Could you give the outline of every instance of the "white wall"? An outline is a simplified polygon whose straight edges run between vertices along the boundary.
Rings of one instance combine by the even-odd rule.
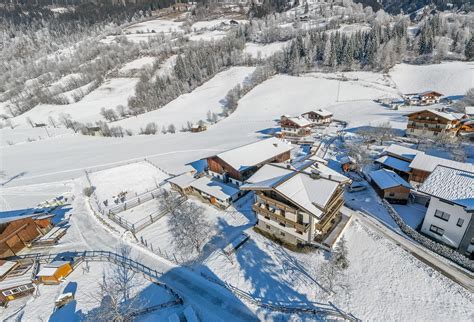
[[[454,247],[458,247],[469,224],[471,216],[461,206],[455,205],[451,205],[440,200],[438,198],[432,197],[426,214],[423,223],[421,230],[424,233],[434,238]],[[436,210],[440,210],[451,215],[448,221],[435,217]],[[434,225],[445,230],[442,237],[430,231],[430,225]],[[459,218],[465,219],[461,227],[457,226],[457,223]]]

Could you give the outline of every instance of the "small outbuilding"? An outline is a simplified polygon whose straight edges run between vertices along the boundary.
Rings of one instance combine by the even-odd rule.
[[[345,172],[352,171],[357,169],[357,164],[355,159],[349,156],[345,156],[340,159],[342,170]]]
[[[179,192],[184,195],[189,193],[193,190],[190,184],[196,180],[193,175],[193,174],[189,172],[185,172],[185,173],[179,175],[171,178],[167,180],[170,184],[173,189]]]
[[[73,271],[71,264],[67,261],[53,261],[53,262],[43,265],[42,266],[37,274],[37,277],[40,282],[46,284],[58,284],[67,276]]]
[[[7,302],[33,293],[35,289],[34,285],[32,281],[33,277],[33,262],[26,262],[6,261],[1,265],[2,275],[0,282],[0,305],[6,305]]]
[[[369,174],[371,179],[371,183],[374,188],[380,197],[386,199],[389,203],[406,204],[410,194],[410,190],[412,189],[411,185],[402,178],[396,173],[390,170],[384,169],[379,169],[381,170],[374,171]]]

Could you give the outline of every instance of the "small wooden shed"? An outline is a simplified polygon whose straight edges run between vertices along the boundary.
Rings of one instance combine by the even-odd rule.
[[[371,183],[375,190],[381,198],[386,199],[389,203],[406,204],[410,194],[411,189],[411,185],[398,175],[394,172],[386,169],[379,169],[381,170],[374,171],[369,174],[371,179]]]
[[[66,261],[53,261],[53,262],[43,265],[37,275],[38,280],[42,283],[47,284],[60,284],[61,280],[70,274],[73,270],[70,262]]]

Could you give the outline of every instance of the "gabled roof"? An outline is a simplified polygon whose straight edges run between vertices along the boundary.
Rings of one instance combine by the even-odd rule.
[[[435,168],[439,165],[450,167],[456,169],[468,171],[474,171],[474,164],[470,163],[464,163],[438,157],[421,153],[420,152],[413,160],[410,164],[410,168],[420,170],[427,172],[433,172]]]
[[[298,126],[301,127],[308,127],[312,125],[312,123],[308,120],[302,117],[286,117],[286,119],[292,122]]]
[[[302,114],[303,115],[309,114],[310,113],[314,113],[323,117],[329,117],[333,115],[331,112],[323,109],[320,109],[316,110],[312,110]]]
[[[196,180],[189,172],[187,172],[182,174],[171,178],[167,180],[167,181],[176,185],[182,189],[184,189],[190,186],[191,183]]]
[[[474,172],[456,169],[439,165],[435,169],[418,190],[429,195],[455,203],[464,207],[469,211],[474,211]]]
[[[22,210],[15,210],[0,212],[0,224],[4,224],[10,222],[27,218],[31,218],[35,219],[40,216],[43,217],[49,214],[50,213],[42,212],[35,212],[39,210],[31,209],[24,209]]]
[[[259,165],[277,156],[293,149],[292,145],[282,140],[273,137],[259,141],[217,154],[216,156],[237,170],[242,171],[250,167]]]
[[[417,154],[424,153],[424,152],[418,150],[395,144],[392,144],[388,147],[383,150],[382,155],[390,154],[396,156],[397,156],[402,159],[409,160],[413,160]]]
[[[459,119],[459,117],[450,113],[440,111],[433,109],[428,109],[424,110],[410,113],[405,115],[406,116],[410,116],[418,114],[424,112],[429,112],[438,116],[444,119],[451,121]]]
[[[205,176],[204,176],[196,180],[191,183],[190,186],[196,189],[212,196],[222,201],[228,200],[230,198],[239,193],[239,189],[230,185],[217,180],[211,179]]]
[[[410,162],[405,161],[391,156],[385,155],[375,160],[375,162],[380,163],[393,169],[394,169],[407,173],[411,170],[409,166]]]
[[[401,186],[411,189],[411,185],[394,172],[390,170],[385,169],[381,169],[376,171],[371,172],[369,175],[376,185],[382,189],[386,189]]]
[[[429,94],[433,94],[434,96],[438,96],[440,97],[445,95],[443,94],[435,91],[429,90],[427,91],[425,91],[418,94],[420,96],[424,96]]]
[[[299,171],[293,168],[287,168],[279,164],[267,164],[251,177],[245,185],[241,186],[241,190],[273,190],[308,212],[319,218],[324,214],[321,209],[325,207],[339,186],[344,182],[349,179],[339,174],[333,177],[333,173],[326,173],[326,168],[330,169],[320,164],[316,167],[312,167]],[[319,176],[312,176],[312,171],[318,171]]]

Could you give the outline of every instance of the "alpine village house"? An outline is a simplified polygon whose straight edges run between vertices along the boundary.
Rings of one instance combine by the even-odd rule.
[[[308,160],[298,168],[288,164],[267,164],[251,177],[240,189],[255,192],[255,201],[253,208],[257,215],[257,228],[289,244],[296,245],[302,245],[315,242],[331,247],[331,243],[326,244],[325,239],[338,224],[342,222],[340,227],[344,227],[348,219],[341,214],[340,210],[344,203],[343,194],[345,185],[350,184],[350,180],[322,164]]]
[[[430,137],[432,138],[443,134],[451,136],[456,136],[460,122],[459,118],[452,114],[431,109],[415,112],[405,115],[408,116],[407,133],[408,136],[419,136]]]

